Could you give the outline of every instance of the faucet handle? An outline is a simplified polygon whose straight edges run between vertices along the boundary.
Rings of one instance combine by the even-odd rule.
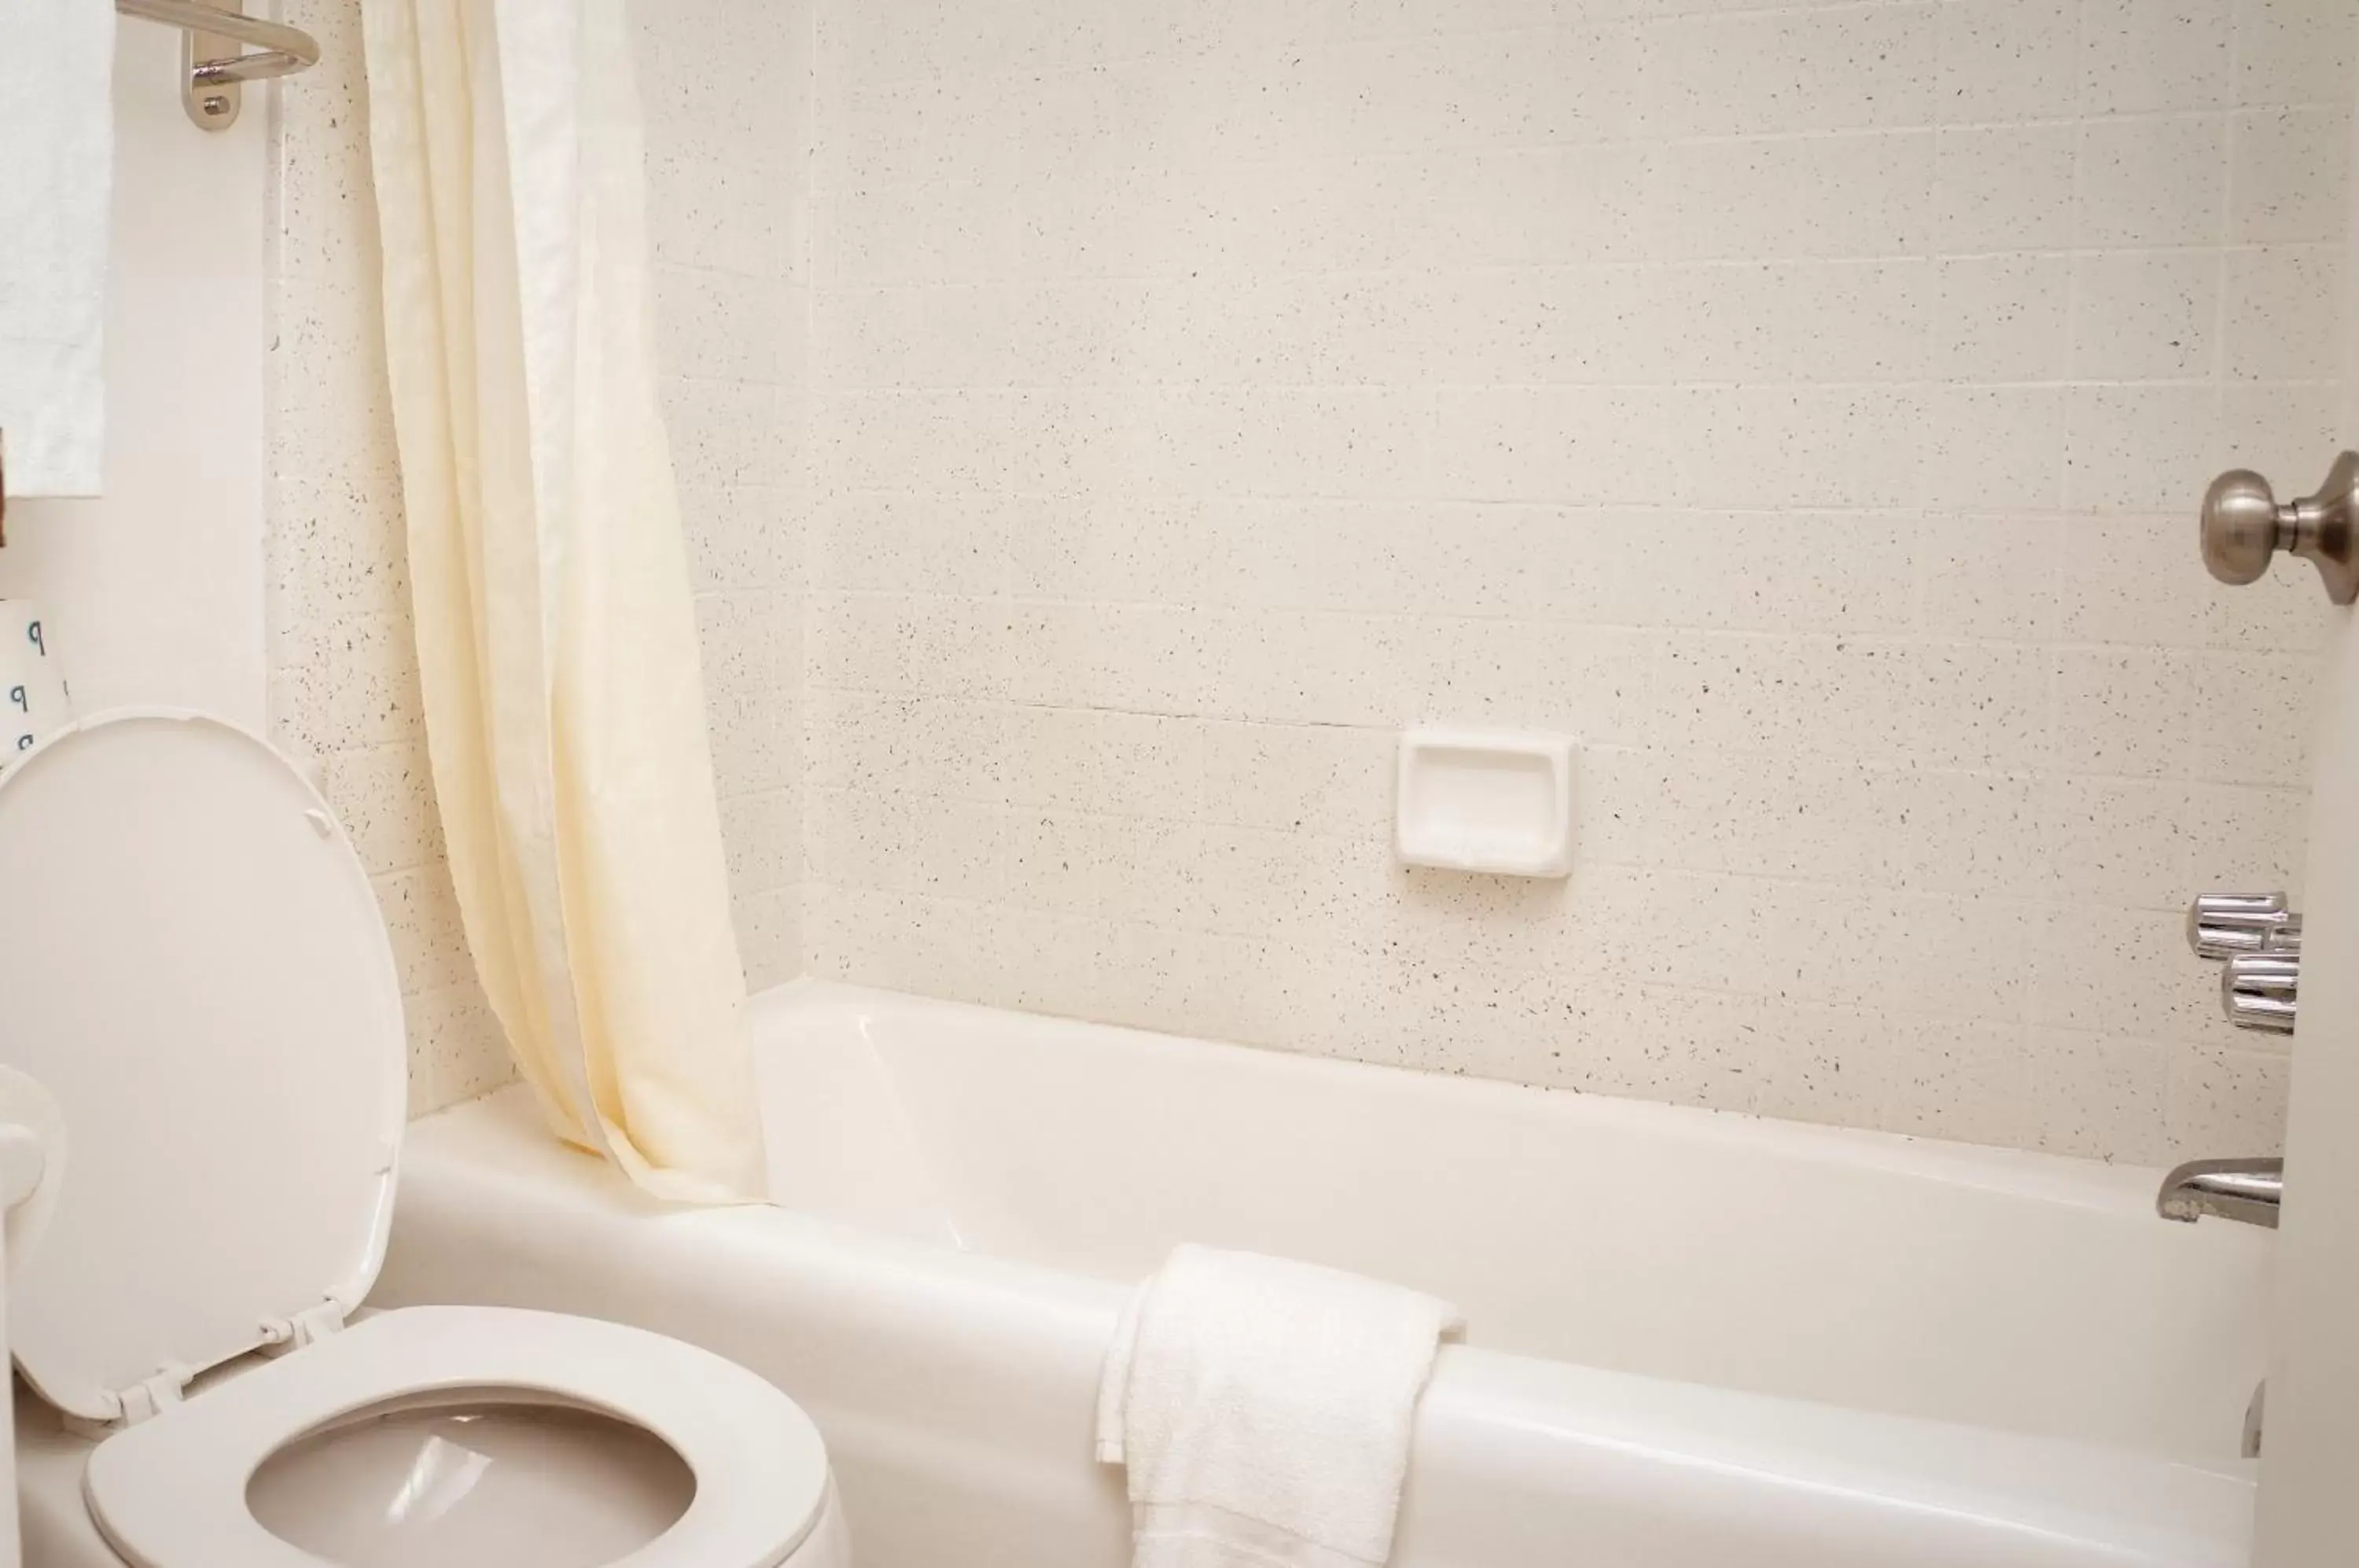
[[[2236,1027],[2282,1033],[2295,1032],[2300,959],[2299,952],[2265,951],[2239,954],[2226,961],[2222,978],[2222,996],[2224,1014]]]
[[[2241,954],[2268,951],[2283,941],[2289,926],[2295,949],[2299,946],[2299,917],[2290,913],[2284,892],[2264,894],[2206,893],[2198,897],[2190,908],[2186,924],[2190,946],[2199,958],[2224,961]]]

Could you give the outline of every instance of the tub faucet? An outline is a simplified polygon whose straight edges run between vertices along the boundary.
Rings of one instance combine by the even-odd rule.
[[[2166,1175],[2157,1198],[2157,1209],[2161,1217],[2190,1224],[2206,1216],[2277,1228],[2283,1184],[2283,1159],[2253,1158],[2198,1160],[2181,1164]]]

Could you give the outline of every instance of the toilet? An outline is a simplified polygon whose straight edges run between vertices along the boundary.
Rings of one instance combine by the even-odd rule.
[[[63,1132],[45,1141],[37,1228],[11,1220],[5,1329],[17,1373],[17,1494],[28,1563],[148,1568],[849,1568],[850,1552],[818,1431],[786,1394],[735,1363],[664,1335],[587,1318],[464,1304],[365,1311],[386,1244],[408,1108],[408,1050],[394,939],[344,828],[290,761],[234,724],[195,713],[125,710],[65,728],[0,776],[0,1062],[38,1082],[60,1109]]]

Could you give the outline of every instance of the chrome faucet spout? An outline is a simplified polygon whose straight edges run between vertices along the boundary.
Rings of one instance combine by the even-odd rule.
[[[2206,1216],[2277,1228],[2283,1186],[2283,1160],[2256,1158],[2200,1160],[2182,1164],[2168,1173],[2158,1194],[2157,1210],[2165,1218],[2190,1224]]]

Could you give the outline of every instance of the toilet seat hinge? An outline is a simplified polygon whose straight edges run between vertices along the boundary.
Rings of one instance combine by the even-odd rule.
[[[68,1430],[84,1437],[102,1439],[114,1431],[150,1420],[182,1401],[183,1390],[191,1375],[184,1370],[167,1368],[139,1382],[112,1392],[108,1398],[114,1408],[107,1418],[96,1421],[68,1414],[64,1422]]]
[[[281,1354],[300,1348],[343,1328],[346,1310],[339,1301],[329,1298],[287,1318],[266,1318],[261,1323],[262,1349],[272,1354]]]

